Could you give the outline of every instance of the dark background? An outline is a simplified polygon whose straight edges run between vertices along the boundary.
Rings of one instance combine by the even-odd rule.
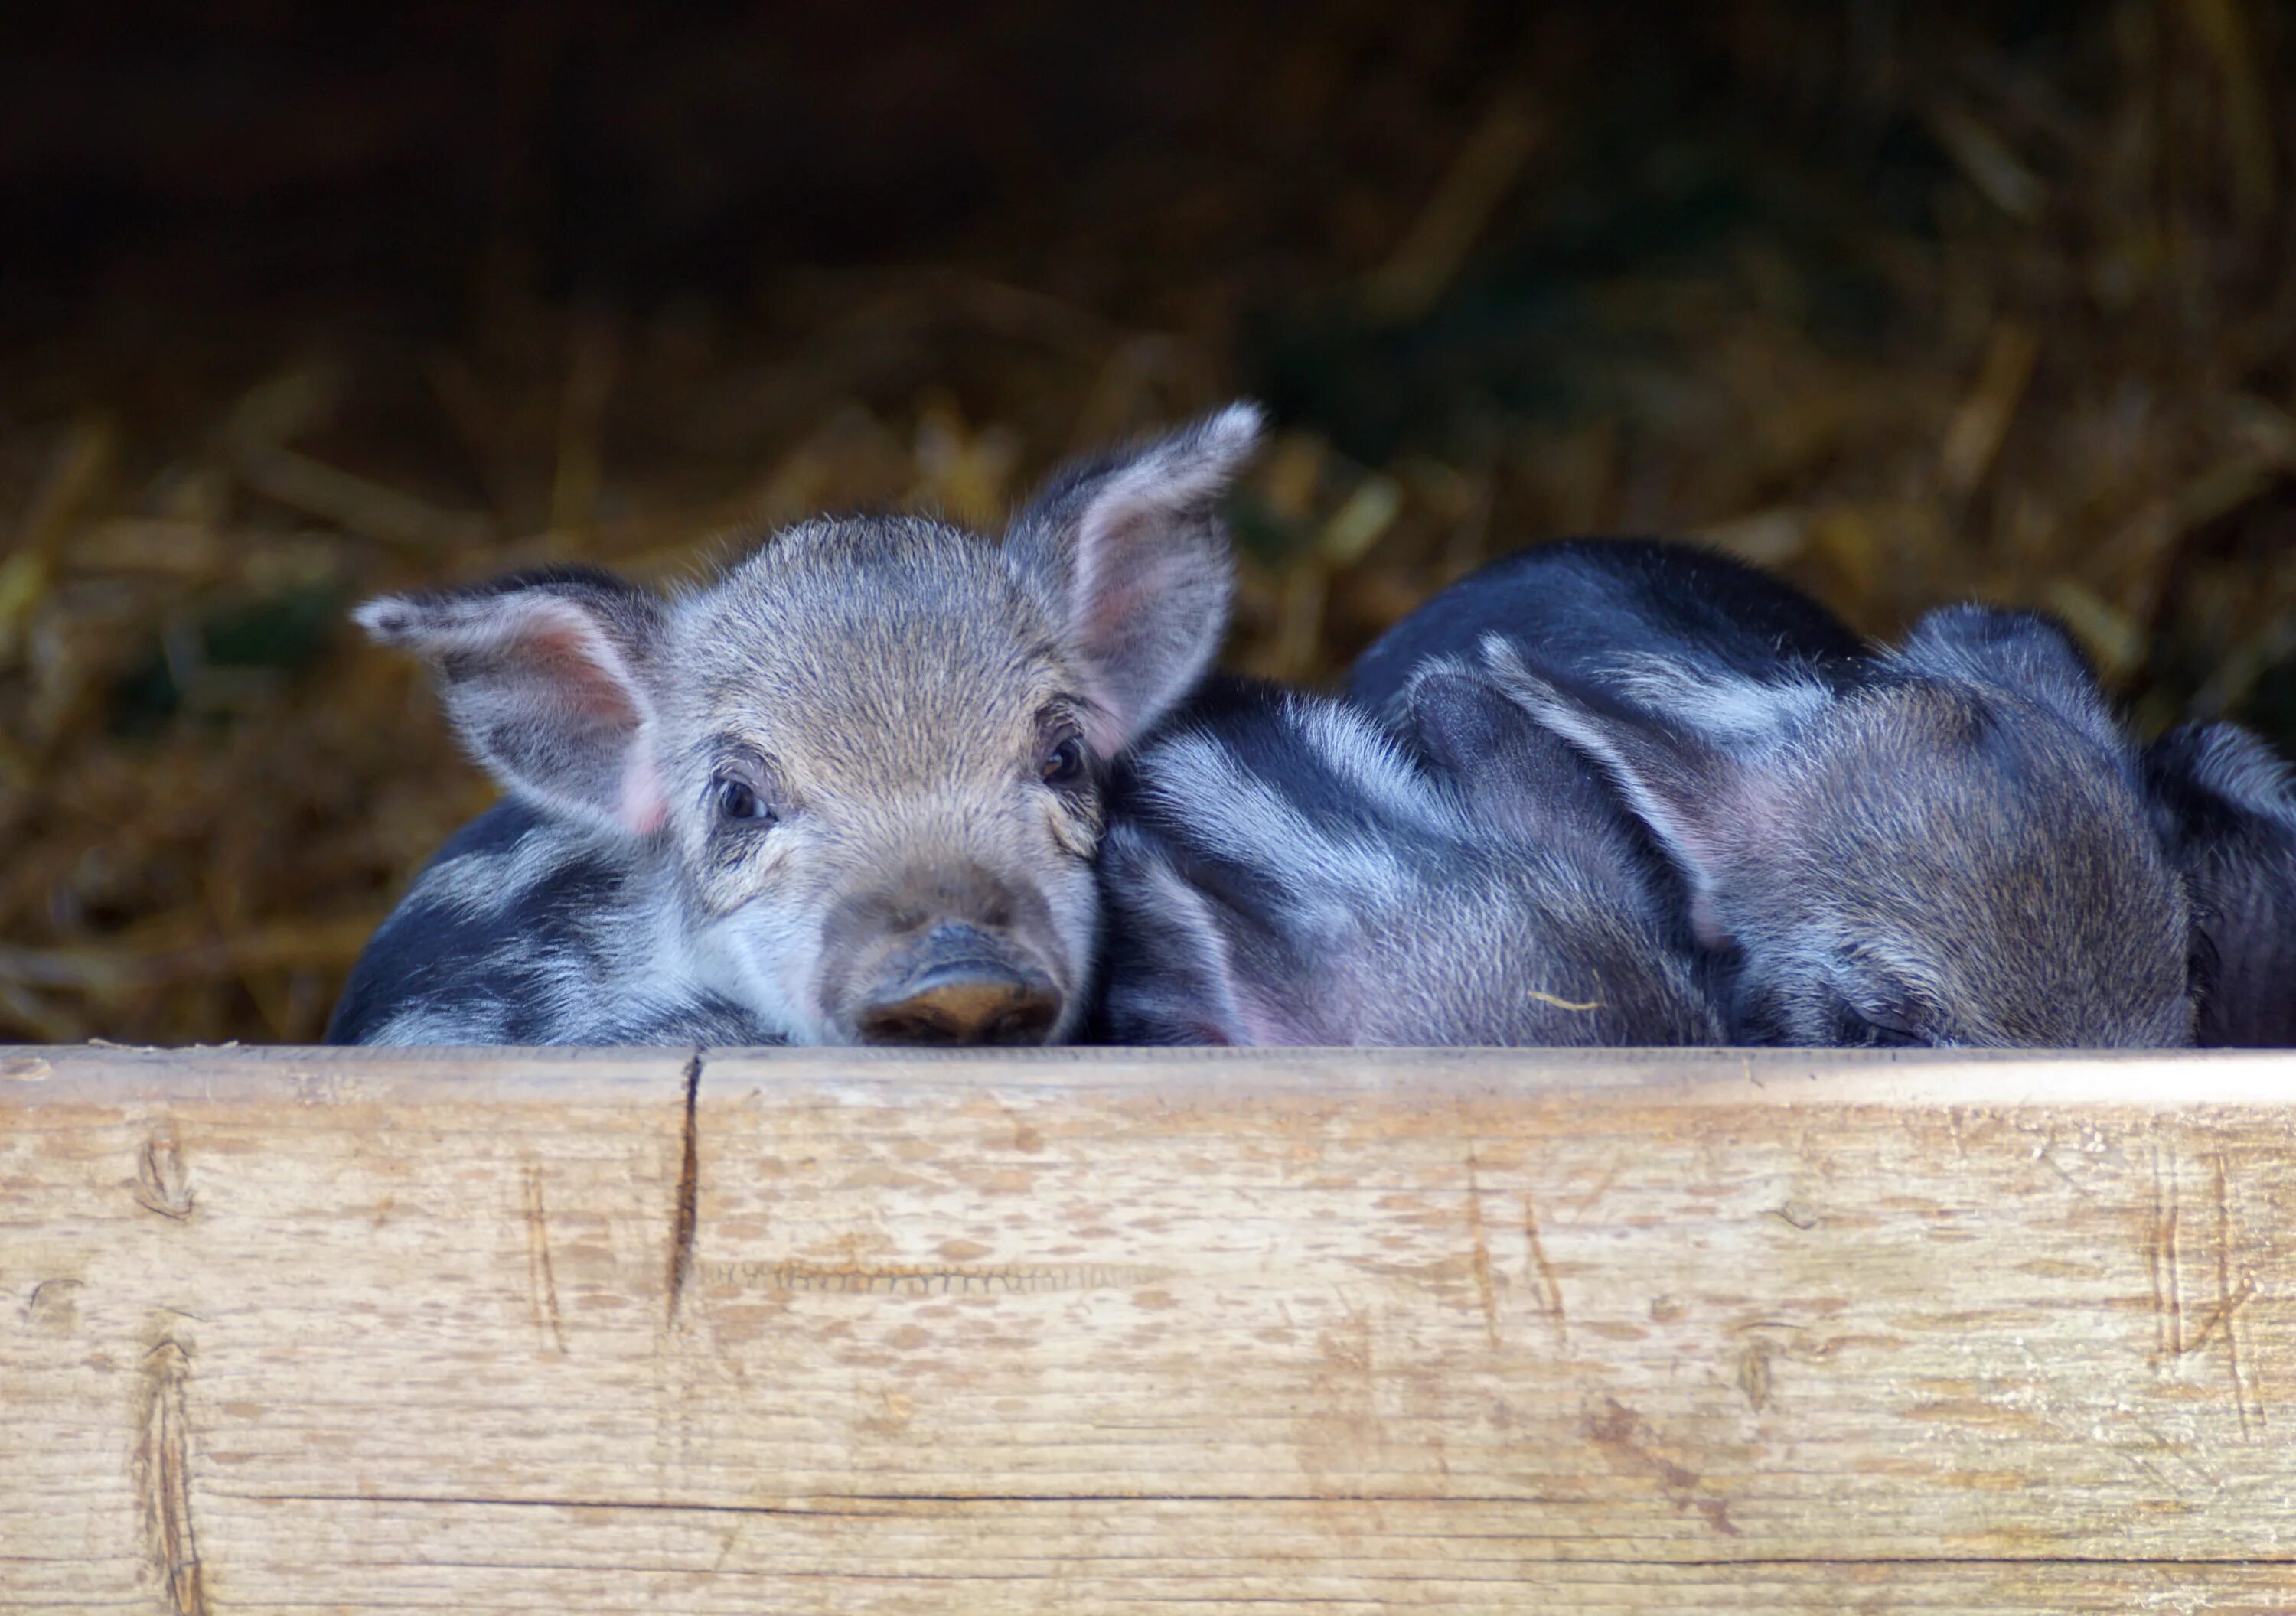
[[[357,948],[417,863],[491,793],[454,751],[419,674],[348,633],[342,610],[367,592],[564,558],[676,576],[722,551],[730,530],[826,508],[925,507],[989,525],[1058,457],[1246,392],[1275,407],[1282,436],[1235,505],[1248,562],[1232,661],[1286,678],[1321,679],[1428,591],[1500,548],[1590,528],[1698,532],[1793,575],[1874,633],[1957,596],[2049,607],[2074,625],[2146,732],[2187,712],[2230,713],[2296,742],[2296,134],[2290,12],[2264,0],[1473,4],[852,5],[83,4],[12,17],[0,43],[0,1039],[310,1039]]]

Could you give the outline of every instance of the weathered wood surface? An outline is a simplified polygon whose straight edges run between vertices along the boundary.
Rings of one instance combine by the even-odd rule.
[[[0,1608],[9,1612],[2289,1612],[2296,1591],[2296,1062],[2260,1057],[2028,1061],[1455,1054],[984,1058],[610,1052],[579,1055],[0,1050]]]

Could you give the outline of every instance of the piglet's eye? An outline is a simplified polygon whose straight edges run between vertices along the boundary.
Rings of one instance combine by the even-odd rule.
[[[1080,739],[1071,736],[1063,739],[1045,755],[1041,766],[1041,776],[1046,783],[1056,787],[1072,785],[1083,776],[1085,761],[1084,749]]]
[[[1893,1048],[1929,1047],[1932,1041],[1923,1033],[1909,1016],[1898,1011],[1873,1008],[1862,1010],[1844,1006],[1843,1014],[1843,1043],[1849,1047]]]
[[[766,826],[777,818],[755,788],[747,781],[735,777],[721,776],[714,782],[713,792],[718,814],[724,820]]]
[[[1877,1022],[1867,1022],[1865,1026],[1866,1045],[1876,1048],[1910,1048],[1927,1047],[1928,1041],[1912,1028]]]

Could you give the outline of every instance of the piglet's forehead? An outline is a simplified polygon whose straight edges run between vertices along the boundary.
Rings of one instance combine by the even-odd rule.
[[[785,668],[795,673],[837,667],[853,656],[891,656],[913,641],[938,657],[994,664],[1010,659],[1016,649],[1047,648],[1054,636],[1041,602],[1017,580],[991,543],[957,530],[906,521],[809,526],[774,541],[760,553],[679,603],[674,633],[680,662],[704,679],[759,668]]]
[[[719,722],[759,711],[772,722],[900,727],[924,720],[1000,723],[1057,694],[1062,657],[1040,604],[1016,583],[988,543],[949,529],[899,522],[882,529],[865,524],[842,525],[826,538],[793,535],[681,603],[665,676],[673,692],[694,696]]]
[[[687,722],[693,735],[737,737],[771,759],[795,788],[901,791],[917,784],[1003,781],[1028,765],[1048,716],[1057,717],[1075,702],[1052,648],[990,624],[905,614],[853,633],[795,648],[763,647],[721,651],[719,670]]]
[[[1032,603],[996,541],[934,521],[908,517],[808,523],[776,535],[695,599],[718,610],[748,610],[805,623],[879,608],[887,597],[918,605],[936,603],[961,610],[1029,611]]]

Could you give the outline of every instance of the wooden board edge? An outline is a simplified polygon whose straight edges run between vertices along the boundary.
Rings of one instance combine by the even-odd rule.
[[[1540,1106],[2017,1107],[2083,1106],[2182,1111],[2207,1107],[2296,1107],[2296,1052],[2076,1052],[1436,1049],[1197,1050],[1070,1049],[1020,1052],[801,1049],[338,1049],[296,1046],[166,1049],[0,1046],[0,1108],[141,1103],[653,1103],[695,1085],[711,1104],[802,1091],[960,1098],[968,1094],[1189,1096],[1365,1098],[1411,1106],[1480,1101]]]

